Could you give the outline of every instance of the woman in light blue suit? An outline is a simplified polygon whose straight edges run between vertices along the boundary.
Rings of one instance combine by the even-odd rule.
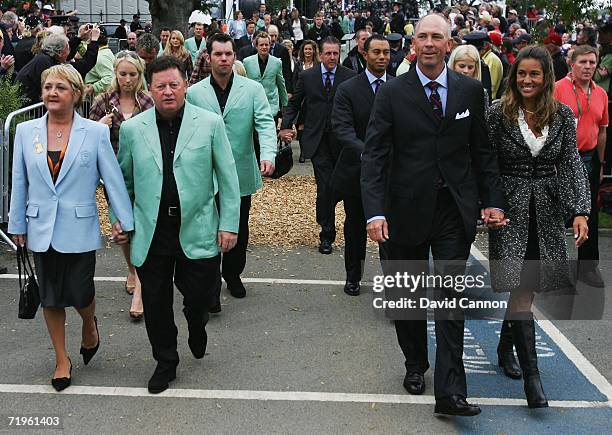
[[[120,169],[111,146],[108,127],[82,118],[73,110],[81,104],[84,93],[84,84],[80,75],[71,65],[58,65],[45,70],[42,75],[42,100],[48,112],[44,117],[19,124],[17,128],[14,148],[10,215],[8,229],[16,243],[33,251],[44,315],[56,356],[56,367],[51,383],[58,392],[71,384],[72,364],[65,346],[65,308],[73,305],[83,319],[81,352],[85,366],[99,349],[100,341],[95,314],[94,282],[95,250],[101,248],[100,231],[95,192],[101,177],[104,181],[111,205],[119,220],[113,227],[113,238],[119,243],[127,242],[127,231],[132,231],[134,225],[131,204]]]

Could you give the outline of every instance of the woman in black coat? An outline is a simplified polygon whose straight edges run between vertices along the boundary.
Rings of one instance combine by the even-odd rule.
[[[571,109],[555,101],[553,94],[555,80],[551,56],[545,48],[532,46],[521,50],[509,74],[508,86],[501,100],[494,103],[488,113],[489,140],[497,151],[502,182],[506,195],[505,221],[490,223],[489,242],[492,288],[498,292],[510,292],[506,317],[502,325],[498,350],[499,362],[507,376],[520,379],[521,374],[513,355],[512,344],[516,347],[523,378],[526,397],[530,408],[548,407],[538,371],[532,303],[535,293],[571,288],[565,225],[568,221],[573,228],[575,243],[579,247],[588,237],[587,217],[590,211],[590,196],[587,175],[577,150],[575,121]]]

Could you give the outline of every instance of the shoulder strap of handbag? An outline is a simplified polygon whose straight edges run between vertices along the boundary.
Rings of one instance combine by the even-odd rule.
[[[24,270],[27,270],[27,271],[30,277],[33,277],[34,275],[34,270],[30,261],[29,255],[28,252],[27,247],[24,247],[23,250],[23,254],[26,261],[26,262],[24,262]],[[29,269],[28,271],[26,268],[26,266],[25,265],[27,261],[27,265]]]
[[[22,249],[24,249],[20,246],[17,246],[17,249],[16,253],[18,269],[19,284],[19,288],[21,289],[23,284],[22,283],[22,271],[21,273],[22,267]],[[24,274],[26,273],[25,268],[25,263],[24,266]]]

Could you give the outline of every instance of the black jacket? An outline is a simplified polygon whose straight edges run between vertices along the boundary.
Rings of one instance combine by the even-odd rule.
[[[288,50],[283,46],[277,42],[274,47],[275,48],[270,47],[270,54],[278,58],[282,61],[282,65],[283,77],[285,81],[285,86],[288,92],[292,92],[293,87],[292,78],[291,64],[290,57]]]
[[[25,106],[41,102],[41,76],[43,71],[59,63],[53,58],[44,52],[39,52],[34,58],[21,69],[17,75],[16,80],[22,84],[24,93],[28,98],[29,100]]]
[[[361,170],[361,185],[364,210],[366,219],[376,216],[386,216],[390,239],[397,244],[418,245],[425,241],[429,235],[436,207],[437,190],[436,183],[441,175],[447,185],[461,215],[467,241],[473,241],[476,233],[476,223],[481,206],[506,209],[496,155],[489,142],[485,120],[484,93],[481,82],[448,70],[448,91],[445,115],[441,123],[436,120],[429,100],[414,68],[381,87],[375,100],[367,130]],[[387,161],[390,153],[393,157],[387,169]]]
[[[245,35],[238,39],[238,40],[236,44],[237,46],[237,50],[238,50],[246,46],[252,45],[252,43],[251,39],[249,39],[248,35]]]
[[[302,72],[294,89],[293,95],[288,104],[283,110],[282,128],[291,128],[305,103],[308,108],[305,117],[305,125],[301,139],[304,158],[311,158],[317,150],[323,134],[331,130],[331,116],[335,92],[338,86],[355,75],[354,71],[338,65],[334,79],[331,95],[327,96],[323,83],[323,78],[320,65],[315,65],[314,67]]]
[[[257,51],[255,47],[249,42],[248,45],[246,45],[242,47],[238,50],[237,55],[238,60],[242,61],[245,58],[252,55],[257,53]]]
[[[365,70],[366,62],[363,58],[358,52],[357,45],[350,50],[342,64],[345,67],[353,70],[359,74]]]
[[[35,36],[28,38],[24,38],[19,41],[15,47],[14,51],[15,63],[15,70],[20,71],[27,63],[33,59],[34,55],[31,50],[36,40]]]
[[[125,28],[123,25],[119,25],[116,29],[113,35],[114,38],[123,39],[127,39],[127,33]]]
[[[321,47],[322,40],[329,36],[330,36],[330,32],[328,28],[325,24],[322,24],[321,28],[317,29],[315,25],[307,31],[306,38],[307,39],[314,41]]]
[[[332,184],[335,190],[345,195],[360,196],[361,155],[364,149],[364,143],[367,127],[375,97],[374,93],[365,72],[364,72],[342,83],[338,88],[335,96],[332,117],[332,126],[337,141],[340,146],[340,151],[332,177]],[[387,80],[392,79],[388,75]]]

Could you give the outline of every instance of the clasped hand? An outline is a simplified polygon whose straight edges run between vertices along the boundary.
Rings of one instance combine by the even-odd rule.
[[[112,225],[112,240],[116,243],[120,245],[128,244],[129,240],[129,234],[123,230],[123,229],[119,221]]]
[[[509,219],[506,219],[503,211],[495,208],[486,208],[481,210],[481,218],[486,226],[490,229],[494,230],[501,228],[509,223]]]

